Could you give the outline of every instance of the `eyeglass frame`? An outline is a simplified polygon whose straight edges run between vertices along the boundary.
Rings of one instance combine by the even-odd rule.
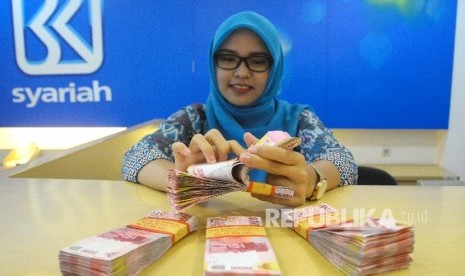
[[[267,55],[251,55],[244,57],[235,54],[229,53],[223,53],[219,52],[221,53],[216,53],[214,56],[214,61],[216,66],[224,70],[235,70],[241,66],[242,62],[244,62],[246,66],[250,71],[259,73],[268,71],[272,66],[274,61],[272,57]],[[266,59],[270,62],[266,69],[258,71],[254,70],[249,67],[248,60],[251,58],[255,58],[257,57],[261,57]],[[218,56],[230,56],[234,57],[239,58],[239,61],[235,68],[226,68],[220,67],[217,60]]]

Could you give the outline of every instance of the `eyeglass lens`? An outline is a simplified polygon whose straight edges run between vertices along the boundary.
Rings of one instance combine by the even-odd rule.
[[[267,70],[270,68],[272,61],[269,57],[265,56],[257,56],[241,57],[236,55],[228,54],[216,54],[215,58],[217,66],[223,69],[230,70],[235,69],[239,67],[241,62],[244,61],[248,69],[252,71],[258,72],[262,72]]]

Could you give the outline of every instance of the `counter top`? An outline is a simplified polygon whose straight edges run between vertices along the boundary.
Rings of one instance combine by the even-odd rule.
[[[166,195],[143,186],[122,181],[53,179],[28,179],[0,177],[0,206],[1,210],[0,231],[0,275],[60,275],[58,256],[59,250],[81,239],[102,233],[138,220],[155,209],[169,210]],[[465,274],[465,267],[461,264],[465,250],[465,223],[460,214],[465,208],[465,187],[377,186],[347,186],[330,191],[319,201],[306,204],[327,203],[338,209],[345,209],[348,213],[357,215],[369,213],[379,217],[387,208],[398,220],[415,224],[415,248],[412,256],[414,260],[409,269],[392,272],[385,275],[456,275]],[[261,216],[267,222],[267,214],[284,207],[260,201],[243,192],[237,192],[215,198],[186,210],[200,218],[200,228],[177,243],[163,256],[143,271],[141,275],[202,275],[205,238],[205,219],[210,216],[241,215]],[[266,230],[284,275],[343,275],[305,240],[289,228],[270,226]]]

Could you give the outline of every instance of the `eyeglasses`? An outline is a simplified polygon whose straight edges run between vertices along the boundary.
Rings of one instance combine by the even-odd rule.
[[[271,66],[273,62],[272,58],[268,56],[255,55],[246,57],[242,57],[232,54],[224,54],[220,53],[215,55],[214,60],[215,58],[215,63],[219,68],[227,70],[233,70],[238,68],[243,61],[244,61],[248,69],[254,72],[263,72],[268,70]]]

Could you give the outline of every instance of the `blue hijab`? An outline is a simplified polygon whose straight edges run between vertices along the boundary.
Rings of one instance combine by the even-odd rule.
[[[206,131],[213,129],[218,129],[227,140],[234,139],[240,143],[245,147],[243,136],[245,132],[250,132],[258,138],[262,137],[268,130],[281,130],[286,131],[292,136],[297,136],[298,118],[302,111],[308,107],[301,105],[292,105],[286,101],[280,100],[276,97],[280,94],[281,88],[281,81],[283,73],[283,54],[277,30],[266,18],[254,12],[245,11],[236,14],[225,20],[219,27],[214,37],[210,47],[209,58],[210,80],[210,91],[206,105],[206,114],[207,118]],[[273,63],[269,73],[269,78],[266,85],[265,90],[259,99],[247,106],[235,106],[229,103],[221,94],[219,90],[216,78],[216,70],[214,60],[215,53],[232,32],[240,28],[246,28],[256,33],[265,43],[273,59]]]

